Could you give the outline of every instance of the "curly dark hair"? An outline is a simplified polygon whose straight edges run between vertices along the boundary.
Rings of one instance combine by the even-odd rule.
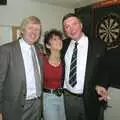
[[[54,35],[60,37],[61,41],[63,39],[63,35],[61,31],[56,29],[51,29],[50,31],[46,31],[44,35],[44,45],[46,52],[47,55],[50,55],[50,49],[45,46],[48,45],[49,45],[50,40],[53,36]]]

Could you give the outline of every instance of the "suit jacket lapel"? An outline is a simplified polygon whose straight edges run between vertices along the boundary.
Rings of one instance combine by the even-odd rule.
[[[26,89],[26,78],[24,65],[23,58],[20,46],[19,40],[16,40],[13,48],[14,48],[15,52],[15,55],[14,55],[16,62],[19,62],[15,65],[17,65],[16,69],[17,68],[19,69],[17,70],[20,75],[18,76],[22,77],[19,79],[22,80],[17,82],[21,82],[18,84],[24,83],[22,84],[24,88],[25,91]],[[14,61],[13,60],[13,62],[14,62]],[[15,69],[15,71],[16,71],[16,70]]]
[[[71,39],[70,38],[66,38],[68,39],[63,40],[63,47],[61,51],[61,56],[64,61],[64,59],[65,55],[70,43]]]
[[[85,79],[85,81],[84,88],[85,86],[84,90],[86,90],[87,86],[88,83],[90,79],[92,74],[93,62],[93,58],[92,54],[93,56],[92,52],[93,54],[93,49],[92,45],[90,41],[87,42],[89,42],[88,45],[88,53],[87,57],[86,66]]]
[[[86,67],[85,80],[85,84],[84,85],[85,89],[83,90],[86,90],[88,88],[89,84],[89,83],[93,84],[94,80],[92,79],[95,79],[93,75],[96,75],[95,74],[96,67],[97,65],[98,59],[100,55],[99,54],[101,53],[98,53],[98,48],[97,50],[98,47],[96,43],[97,42],[90,41],[89,39],[88,49],[88,53]],[[93,82],[89,82],[91,79]],[[94,71],[94,74],[93,73]]]

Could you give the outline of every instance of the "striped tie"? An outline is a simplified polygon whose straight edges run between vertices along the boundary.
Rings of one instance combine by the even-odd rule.
[[[69,80],[69,84],[73,87],[77,84],[76,75],[77,75],[76,70],[77,72],[77,47],[78,43],[76,42],[75,41],[75,45],[72,56],[70,68]]]

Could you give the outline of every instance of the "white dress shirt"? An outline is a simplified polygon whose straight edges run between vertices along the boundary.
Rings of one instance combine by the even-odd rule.
[[[78,40],[77,50],[78,48],[77,57],[77,83],[73,88],[69,83],[69,79],[70,67],[72,56],[73,51],[74,47],[76,41],[72,40],[71,41],[69,46],[65,55],[65,73],[64,88],[65,88],[71,92],[74,93],[78,94],[82,94],[83,93],[84,85],[85,78],[86,66],[87,57],[88,49],[88,37],[84,35]]]
[[[32,58],[31,53],[31,45],[27,44],[22,38],[20,41],[20,45],[23,58],[24,65],[26,78],[26,84],[27,90],[26,99],[32,99],[36,97],[36,87],[35,82],[34,71]]]

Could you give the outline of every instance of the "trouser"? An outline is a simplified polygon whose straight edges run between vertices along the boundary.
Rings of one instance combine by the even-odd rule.
[[[63,99],[63,95],[59,96],[54,95],[56,94],[48,93],[44,92],[43,95],[43,112],[44,120],[66,120],[65,116],[64,103]]]
[[[72,94],[68,94],[66,91],[64,94],[65,110],[67,120],[86,120],[85,108],[84,103],[83,96],[79,95]]]
[[[25,102],[23,115],[22,116],[22,120],[41,120],[41,98],[37,98],[30,100],[26,100]]]

